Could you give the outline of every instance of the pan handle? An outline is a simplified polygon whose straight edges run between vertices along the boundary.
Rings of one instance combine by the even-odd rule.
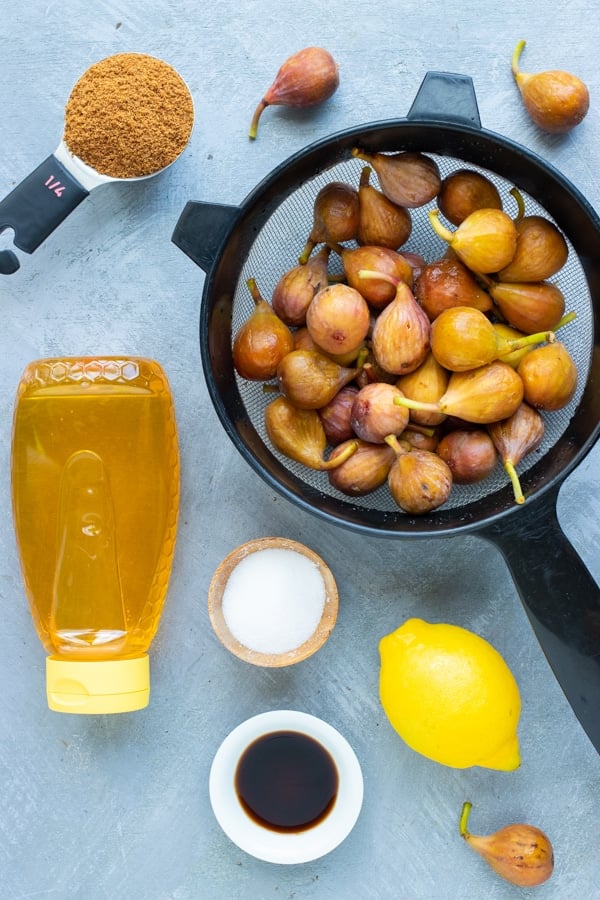
[[[446,123],[451,122],[481,128],[481,122],[473,82],[469,76],[451,73],[430,71],[425,76],[407,115],[407,119],[432,120]]]
[[[513,515],[509,526],[506,521],[487,526],[479,534],[497,545],[506,560],[526,612],[541,646],[555,675],[575,713],[596,749],[600,754],[600,588],[561,529],[556,513],[558,485],[530,504],[526,504]]]
[[[179,217],[171,238],[172,242],[206,272],[210,270],[225,238],[229,233],[240,212],[239,206],[213,204],[201,201],[188,201]]]

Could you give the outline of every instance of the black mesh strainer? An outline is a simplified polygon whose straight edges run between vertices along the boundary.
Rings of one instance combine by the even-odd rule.
[[[428,72],[405,120],[369,124],[348,130],[311,145],[279,166],[238,207],[188,202],[173,233],[173,241],[207,273],[200,314],[201,357],[208,388],[218,416],[237,449],[266,482],[296,504],[330,522],[368,534],[402,538],[456,535],[474,530],[497,545],[506,558],[528,614],[557,677],[599,752],[600,746],[600,606],[598,587],[560,528],[555,512],[559,484],[593,446],[600,427],[600,357],[598,348],[600,288],[600,220],[587,201],[559,172],[519,145],[481,128],[472,81],[467,76]],[[516,186],[524,197],[526,214],[541,214],[555,222],[567,239],[570,257],[555,280],[565,295],[568,310],[576,311],[577,319],[560,333],[578,367],[578,391],[566,409],[545,416],[546,433],[543,444],[518,467],[527,502],[517,508],[511,486],[501,466],[486,480],[470,486],[454,486],[449,502],[431,514],[415,517],[398,510],[386,487],[362,498],[351,499],[332,488],[325,473],[314,472],[278,454],[269,443],[264,427],[264,408],[271,398],[260,384],[239,379],[232,364],[232,335],[255,307],[245,281],[252,276],[267,299],[281,275],[295,264],[311,229],[314,198],[322,186],[336,179],[356,186],[364,163],[351,155],[355,145],[370,152],[421,151],[434,158],[443,176],[465,166],[482,172],[495,183],[510,214],[510,188]],[[447,247],[433,232],[427,214],[436,202],[412,212],[413,228],[410,240],[402,249],[415,251],[429,260],[439,257]]]

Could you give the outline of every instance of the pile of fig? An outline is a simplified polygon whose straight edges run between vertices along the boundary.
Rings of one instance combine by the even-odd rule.
[[[556,333],[575,318],[554,278],[568,259],[568,244],[558,227],[542,214],[528,215],[522,195],[515,187],[504,200],[490,178],[478,171],[460,168],[443,178],[435,159],[417,152],[367,153],[356,147],[351,154],[364,163],[357,185],[332,180],[319,190],[313,203],[313,220],[298,251],[297,263],[279,276],[269,304],[259,291],[260,272],[247,283],[255,308],[233,337],[233,362],[239,377],[263,382],[269,398],[264,412],[267,437],[278,452],[312,469],[326,472],[332,487],[350,497],[361,497],[386,485],[397,507],[414,516],[436,510],[448,500],[454,484],[470,484],[487,479],[498,466],[504,467],[517,503],[526,501],[517,472],[518,463],[539,447],[545,433],[545,416],[568,405],[577,388],[577,366]],[[411,234],[414,211],[422,206],[432,233],[448,245],[433,260],[403,249]]]

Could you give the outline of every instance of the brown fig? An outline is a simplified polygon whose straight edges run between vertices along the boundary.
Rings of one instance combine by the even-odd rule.
[[[525,500],[516,470],[518,463],[529,453],[536,449],[543,439],[545,431],[544,422],[539,412],[524,401],[509,418],[488,425],[487,429],[496,449],[500,455],[504,467],[511,480],[516,503],[522,504]]]
[[[490,475],[496,466],[498,458],[494,444],[487,432],[479,428],[464,428],[454,430],[443,436],[438,443],[436,451],[449,467],[452,473],[453,482],[459,484],[469,484],[481,481]]]
[[[410,209],[422,206],[436,197],[440,189],[441,179],[438,166],[433,159],[421,153],[404,151],[392,154],[378,152],[370,153],[355,147],[352,151],[352,155],[362,160],[376,172],[382,192],[390,200],[399,206]]]
[[[337,363],[339,366],[349,366],[356,362],[362,353],[369,354],[366,345],[361,345],[351,351],[340,354],[333,354],[327,353],[317,345],[306,326],[302,326],[293,332],[294,346],[294,350],[311,350],[316,351]]]
[[[520,72],[519,61],[526,42],[520,39],[516,46],[511,59],[511,69],[526,109],[533,122],[545,131],[552,133],[566,133],[579,124],[588,112],[589,106],[589,91],[584,82],[576,76],[561,70],[549,70],[533,74]]]
[[[355,434],[361,439],[370,443],[383,443],[387,435],[391,434],[398,435],[406,428],[409,418],[409,411],[395,404],[394,397],[403,395],[400,389],[393,385],[380,382],[366,385],[360,389],[354,400],[351,415],[351,423]]]
[[[467,828],[469,816],[472,804],[468,801],[463,804],[459,825],[460,833],[470,847],[484,859],[493,871],[512,884],[522,887],[534,887],[547,881],[553,873],[554,865],[554,854],[552,845],[547,835],[537,827],[523,823],[515,823],[508,825],[492,834],[484,836],[470,834]]]
[[[370,183],[371,168],[365,165],[361,173],[358,190],[360,217],[357,238],[358,243],[362,245],[372,245],[396,250],[408,240],[412,229],[412,219],[408,210],[394,203]]]
[[[259,120],[262,113],[268,105],[277,105],[299,108],[313,107],[330,98],[339,86],[339,67],[329,52],[319,47],[307,47],[290,56],[280,67],[273,82],[256,108],[249,131],[250,140],[256,138]]]
[[[515,253],[510,263],[497,273],[497,279],[502,282],[542,282],[554,275],[564,266],[568,257],[568,246],[563,235],[554,223],[542,216],[530,215],[516,220],[517,241]]]
[[[288,327],[276,314],[268,303],[260,294],[254,279],[249,277],[247,284],[256,306],[250,316],[237,331],[234,337],[232,350],[234,366],[240,377],[250,380],[267,380],[275,376],[279,362],[293,349],[293,337]]]
[[[399,437],[400,442],[407,443],[413,449],[426,450],[435,452],[439,443],[439,432],[433,428],[423,428],[417,431],[418,426],[409,423],[408,427],[403,431]]]
[[[366,245],[355,248],[346,248],[336,244],[334,249],[340,254],[348,284],[360,292],[373,309],[381,309],[385,306],[394,298],[396,291],[395,284],[386,279],[363,279],[359,274],[361,270],[380,271],[401,281],[405,282],[412,288],[413,276],[413,269],[409,262],[400,254],[395,251],[385,247]]]
[[[313,204],[313,221],[310,234],[299,258],[299,263],[303,265],[307,262],[314,247],[319,243],[340,243],[354,239],[357,235],[359,223],[359,207],[358,194],[355,188],[343,182],[334,181],[327,184],[319,190]]]
[[[432,322],[443,310],[452,306],[471,306],[484,312],[491,310],[493,306],[491,298],[486,291],[482,289],[470,271],[456,256],[444,257],[428,264],[423,267],[415,281],[414,295]]]
[[[563,316],[565,309],[565,299],[561,290],[552,282],[528,283],[507,283],[490,281],[489,293],[505,320],[511,325],[524,333],[529,334],[539,331],[553,329]]]
[[[277,379],[281,393],[296,406],[301,409],[318,409],[326,405],[342,387],[349,383],[357,375],[358,369],[341,366],[317,351],[305,350],[294,350],[286,355],[281,361],[277,370]]]
[[[351,496],[362,496],[375,490],[385,483],[391,466],[395,458],[394,451],[386,444],[373,444],[360,440],[348,441],[348,443],[357,445],[356,451],[339,465],[329,471],[328,476],[331,485],[340,491]],[[332,450],[329,460],[335,462],[339,454],[346,452],[346,445],[342,444]]]
[[[266,406],[265,413],[265,426],[267,434],[273,446],[287,457],[312,469],[325,471],[341,464],[356,451],[358,445],[356,441],[349,441],[342,452],[338,453],[334,460],[325,460],[326,440],[324,429],[318,414],[315,410],[302,410],[297,408],[284,397],[279,396]]]
[[[432,210],[428,215],[434,230],[441,238],[449,243],[450,247],[467,267],[476,273],[494,273],[508,265],[516,252],[517,234],[516,227],[513,221],[503,210],[488,208],[475,210],[458,227],[454,232],[444,227],[439,220],[439,210]]]
[[[423,256],[414,252],[405,250],[403,249],[401,253],[402,257],[411,265],[413,272],[413,283],[414,283],[427,263]]]
[[[419,409],[443,413],[474,424],[488,424],[510,416],[518,407],[523,399],[524,388],[522,379],[513,368],[504,362],[497,360],[480,367],[464,372],[453,373],[450,377],[447,390],[437,403],[424,403],[406,398],[395,398],[394,402],[412,409]]]
[[[288,326],[301,326],[305,324],[306,312],[311,301],[317,291],[327,286],[328,282],[328,261],[330,253],[330,249],[326,244],[304,264],[297,264],[281,276],[274,289],[271,300],[273,309]]]
[[[307,310],[306,317],[306,326],[312,338],[319,347],[327,353],[339,355],[357,350],[362,344],[370,328],[370,310],[362,294],[349,285],[339,283],[326,286],[316,293]]]
[[[446,463],[435,453],[425,450],[417,450],[389,435],[386,442],[394,449],[396,456],[388,475],[388,485],[393,498],[400,508],[409,513],[417,515],[429,512],[441,506],[449,497],[452,487],[452,474]]]
[[[429,352],[420,366],[411,373],[401,376],[396,382],[396,386],[402,391],[404,395],[414,400],[428,402],[436,402],[443,396],[448,386],[449,374],[438,362],[433,354]],[[446,415],[436,412],[427,412],[416,410],[410,410],[410,422],[425,426],[435,426],[444,421]]]
[[[372,349],[377,363],[387,372],[394,375],[401,375],[413,371],[422,363],[429,349],[430,324],[426,315],[416,301],[412,292],[405,282],[397,282],[395,299],[383,309],[376,319],[371,338]],[[383,273],[374,273],[367,270],[361,270],[361,278],[383,278]]]
[[[441,213],[454,225],[458,227],[470,213],[478,209],[487,208],[502,209],[502,203],[498,190],[492,181],[483,174],[473,170],[462,168],[453,172],[444,178],[437,200]]]
[[[556,342],[536,348],[526,355],[519,365],[517,370],[524,387],[524,400],[535,408],[550,411],[561,409],[568,404],[573,397],[577,388],[578,374],[575,364],[569,352],[562,342]]]
[[[453,372],[459,372],[477,368],[523,347],[555,340],[554,332],[548,331],[522,336],[513,342],[500,339],[497,331],[484,314],[474,308],[457,306],[446,309],[432,322],[430,339],[431,351],[440,365]]]
[[[318,411],[328,442],[335,446],[355,436],[351,421],[352,406],[359,389],[352,385],[347,385],[340,390],[325,406],[321,407]]]

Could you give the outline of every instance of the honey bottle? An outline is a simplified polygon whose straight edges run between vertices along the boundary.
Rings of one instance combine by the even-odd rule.
[[[68,713],[116,713],[140,709],[148,705],[150,689],[148,648],[156,632],[166,596],[174,552],[178,517],[180,468],[176,421],[170,385],[160,365],[152,359],[108,357],[36,359],[26,367],[18,386],[13,419],[11,470],[13,518],[24,584],[36,630],[47,652],[46,683],[49,708]]]

